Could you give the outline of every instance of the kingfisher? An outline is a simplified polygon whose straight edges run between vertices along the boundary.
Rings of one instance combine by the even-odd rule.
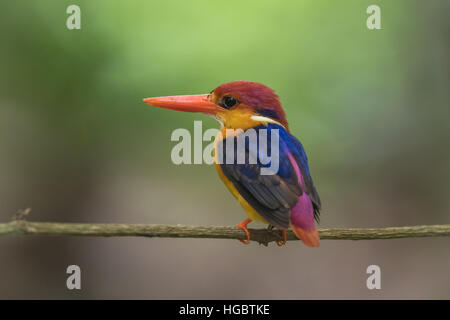
[[[321,202],[311,176],[306,153],[300,141],[290,132],[286,116],[278,96],[271,88],[258,82],[248,81],[232,81],[219,86],[208,94],[172,96],[145,98],[143,101],[149,105],[162,108],[187,112],[199,112],[214,117],[221,125],[221,129],[215,138],[213,151],[215,167],[221,180],[247,213],[248,218],[235,226],[244,229],[247,240],[239,240],[247,245],[250,241],[250,235],[247,226],[252,220],[268,224],[270,229],[276,228],[281,231],[283,239],[275,242],[280,246],[286,244],[286,230],[291,227],[295,234],[307,247],[320,247],[319,235],[315,223],[319,221]],[[246,160],[253,156],[257,161],[238,161],[239,150],[231,152],[227,146],[229,141],[236,142],[240,135],[248,133],[251,129],[258,133],[265,131],[265,140],[259,134],[256,139],[244,139],[245,143],[240,145]],[[276,153],[278,166],[271,172],[263,174],[263,170],[272,164],[261,158],[262,149],[270,151],[272,156]],[[278,150],[271,150],[272,140],[278,138]]]

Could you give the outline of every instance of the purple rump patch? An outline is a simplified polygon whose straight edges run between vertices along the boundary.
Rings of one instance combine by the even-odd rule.
[[[291,217],[290,215],[291,224],[302,229],[306,231],[310,231],[314,230],[315,226],[314,221],[314,211],[312,203],[310,197],[304,192],[299,198],[297,204],[291,208]],[[302,190],[306,190],[305,189],[304,181],[299,168],[294,158],[291,153],[288,153],[289,158],[291,163],[295,170]]]

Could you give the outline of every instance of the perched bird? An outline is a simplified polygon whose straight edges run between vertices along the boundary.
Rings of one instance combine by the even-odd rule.
[[[222,181],[246,211],[248,218],[236,226],[245,230],[248,240],[240,240],[244,243],[249,243],[250,235],[247,226],[252,220],[264,222],[281,230],[284,241],[277,241],[278,246],[286,243],[286,229],[291,227],[295,234],[306,246],[319,247],[319,236],[314,220],[318,221],[321,204],[319,197],[310,174],[307,157],[302,144],[290,133],[285,113],[275,92],[265,85],[250,81],[233,81],[220,85],[209,94],[145,98],[144,102],[152,106],[187,112],[199,112],[213,116],[223,126],[214,143],[215,166]],[[278,139],[278,170],[272,174],[262,175],[262,169],[269,166],[255,150],[260,150],[261,146],[253,148],[251,139],[245,140],[244,153],[247,157],[256,156],[256,163],[236,161],[237,151],[231,161],[218,161],[219,153],[224,159],[229,151],[225,146],[229,139],[236,140],[240,134],[244,134],[251,129],[259,132],[264,129],[269,133],[266,140],[266,149],[270,149],[270,143],[274,136],[269,134],[276,131]],[[231,135],[229,129],[236,129]],[[259,137],[257,143],[262,143]]]

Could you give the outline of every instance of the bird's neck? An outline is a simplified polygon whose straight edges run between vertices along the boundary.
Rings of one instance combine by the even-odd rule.
[[[224,129],[240,129],[245,130],[256,127],[262,125],[266,125],[269,123],[274,123],[284,127],[282,124],[268,117],[256,115],[250,110],[229,110],[228,112],[220,113],[216,116],[217,120],[221,123]]]

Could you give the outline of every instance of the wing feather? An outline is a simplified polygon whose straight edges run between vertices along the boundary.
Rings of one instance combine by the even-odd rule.
[[[229,137],[219,142],[217,146],[218,153],[221,153],[221,159],[227,159],[226,152],[228,143],[234,143],[234,162],[220,165],[225,176],[231,181],[238,191],[257,212],[271,224],[277,227],[284,229],[289,228],[290,218],[290,208],[296,204],[302,192],[297,175],[288,157],[288,153],[287,145],[279,134],[280,139],[279,144],[280,151],[279,168],[277,174],[269,175],[261,175],[261,168],[270,164],[262,165],[259,157],[259,148],[250,148],[249,144],[253,141],[246,140],[245,147],[245,159],[247,160],[251,156],[258,160],[256,164],[238,164],[237,159],[237,137]],[[254,129],[258,131],[260,129],[268,129],[267,142],[268,153],[271,153],[270,147],[271,143],[271,126],[262,126]],[[274,127],[279,130],[285,130],[280,126]],[[257,143],[259,143],[259,135],[257,135]]]
[[[277,173],[272,175],[261,175],[261,168],[269,166],[270,164],[262,165],[259,156],[259,146],[250,149],[250,139],[245,139],[245,156],[246,162],[252,156],[259,161],[255,164],[238,164],[237,159],[237,137],[228,137],[218,143],[217,150],[221,155],[221,159],[226,159],[227,143],[234,143],[234,162],[220,164],[223,173],[232,183],[238,191],[255,210],[271,224],[282,229],[288,229],[290,222],[290,209],[297,203],[300,196],[305,192],[309,195],[313,203],[315,217],[318,219],[320,206],[320,199],[310,176],[306,154],[300,142],[281,126],[274,124],[265,125],[254,128],[257,132],[261,129],[267,129],[267,150],[271,155],[271,130],[278,129],[279,137],[279,169]],[[300,184],[300,180],[289,158],[289,154],[292,154],[300,170],[304,183],[303,189]],[[257,134],[257,144],[259,144],[259,134]]]

